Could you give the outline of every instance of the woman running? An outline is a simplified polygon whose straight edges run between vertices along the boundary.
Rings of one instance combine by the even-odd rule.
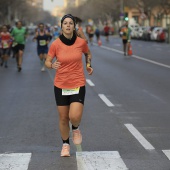
[[[62,33],[57,40],[54,41],[51,45],[48,53],[47,58],[45,63],[47,67],[56,70],[56,75],[54,81],[54,88],[55,96],[57,107],[59,114],[59,126],[62,139],[63,145],[61,152],[61,156],[70,156],[70,152],[69,133],[70,132],[69,121],[72,125],[73,134],[72,139],[74,144],[77,145],[82,143],[82,136],[79,127],[81,120],[84,106],[85,92],[85,86],[86,82],[82,59],[82,54],[84,53],[86,57],[86,68],[89,75],[93,74],[93,69],[91,66],[91,56],[89,53],[89,49],[87,44],[85,40],[77,36],[75,29],[76,23],[74,17],[70,14],[68,14],[63,16],[61,20],[61,25]],[[53,60],[55,57],[56,59],[53,63]]]

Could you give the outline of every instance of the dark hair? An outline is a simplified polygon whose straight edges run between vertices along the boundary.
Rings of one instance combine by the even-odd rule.
[[[19,23],[23,24],[22,21],[21,22],[20,20],[16,22],[16,25],[20,24]]]
[[[63,16],[61,20],[61,28],[62,26],[63,21],[67,18],[71,18],[72,19],[74,23],[74,28],[76,26],[76,22],[74,16],[71,15],[71,14],[67,14]]]
[[[39,27],[41,25],[45,26],[44,25],[43,23],[39,23]]]
[[[7,25],[4,24],[2,27],[2,28],[5,27],[8,29]]]

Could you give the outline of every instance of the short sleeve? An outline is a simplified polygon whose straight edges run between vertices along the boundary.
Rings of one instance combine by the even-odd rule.
[[[89,50],[89,48],[86,42],[87,41],[84,41],[83,46],[83,53],[87,53]]]
[[[54,42],[53,42],[50,47],[48,52],[48,56],[52,57],[53,59],[56,55],[56,47]]]

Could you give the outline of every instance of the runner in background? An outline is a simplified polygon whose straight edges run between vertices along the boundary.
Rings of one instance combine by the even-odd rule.
[[[15,47],[17,44],[17,43],[13,41],[11,48],[12,56],[12,58],[16,58],[16,53],[17,53],[15,49]],[[17,22],[16,21],[15,26],[11,27],[10,31],[10,35],[12,33],[13,29],[17,26]]]
[[[60,36],[61,32],[61,31],[58,26],[54,26],[53,35],[53,39],[55,40]]]
[[[97,42],[99,42],[100,38],[100,31],[98,27],[95,28],[95,33]]]
[[[83,29],[81,25],[82,21],[80,18],[74,16],[76,23],[76,32],[77,36],[84,39],[84,41],[85,39],[88,44],[88,41],[83,31]]]
[[[93,25],[89,25],[88,33],[89,37],[90,44],[93,45],[93,39],[95,31]]]
[[[16,25],[16,28],[13,29],[11,35],[13,36],[14,40],[13,44],[14,43],[15,44],[14,49],[15,47],[16,56],[16,58],[18,70],[19,73],[22,69],[23,56],[25,45],[25,43],[27,35],[27,30],[26,28],[22,26],[22,22],[20,21],[18,21]]]
[[[128,46],[130,42],[131,36],[130,37],[131,31],[131,30],[128,26],[128,22],[125,22],[124,26],[121,28],[120,34],[122,38],[123,48],[124,53],[125,57],[127,54]]]
[[[104,29],[105,38],[108,43],[109,41],[109,36],[110,26],[109,28],[108,23],[106,23]]]
[[[5,64],[5,68],[9,67],[8,66],[8,64],[7,64],[10,54],[10,50],[12,42],[12,38],[13,39],[9,32],[8,33],[8,29],[6,25],[3,25],[2,30],[2,32],[0,34],[1,43],[2,51],[2,60],[1,65],[2,67],[4,63]]]
[[[33,39],[33,41],[37,40],[37,52],[40,59],[42,69],[41,67],[41,71],[45,71],[45,67],[44,63],[45,65],[46,56],[48,52],[48,45],[50,40],[49,37],[49,33],[46,29],[45,31],[45,27],[43,23],[40,23],[38,27],[37,31]]]

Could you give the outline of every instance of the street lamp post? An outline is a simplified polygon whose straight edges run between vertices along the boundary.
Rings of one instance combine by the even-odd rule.
[[[120,0],[120,14],[121,26],[123,24],[124,12],[124,4],[123,0]]]
[[[168,38],[167,36],[167,43],[169,43],[170,45],[170,24],[167,24],[168,33],[167,34]]]

